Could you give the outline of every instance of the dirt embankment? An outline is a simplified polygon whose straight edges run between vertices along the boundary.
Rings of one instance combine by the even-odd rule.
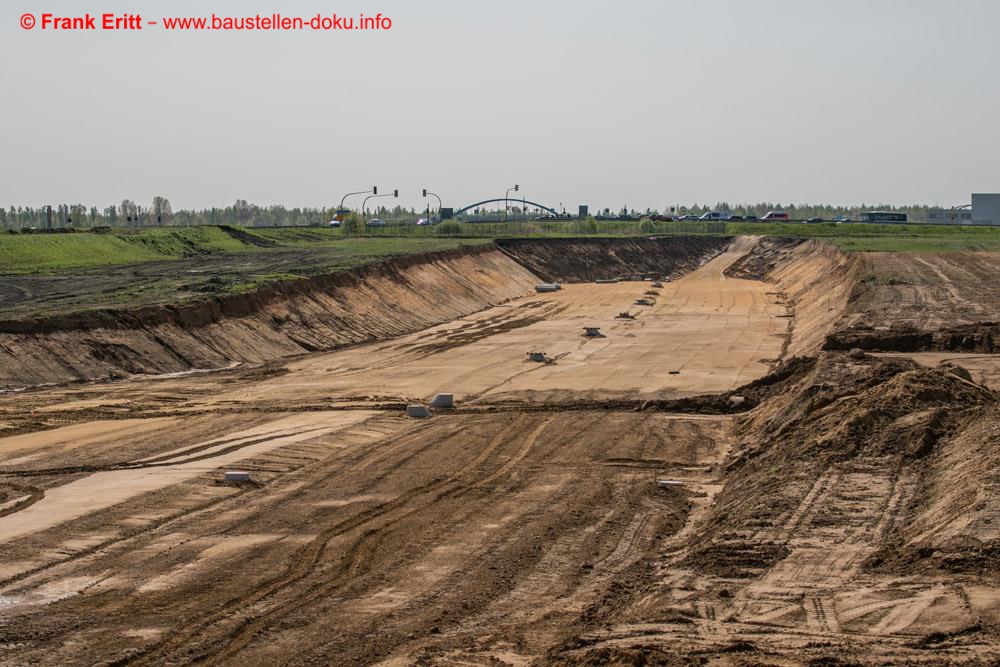
[[[536,275],[547,281],[569,283],[618,278],[682,276],[724,251],[732,241],[732,237],[659,237],[649,238],[548,239],[543,242],[521,239],[498,240],[497,245]]]
[[[993,352],[1000,348],[1000,284],[996,278],[1000,270],[1000,253],[866,253],[861,256],[857,280],[850,297],[850,306],[844,319],[826,343],[826,349],[846,350],[853,348],[872,350],[910,352],[930,351]]]
[[[261,363],[305,352],[326,350],[392,338],[442,324],[526,294],[541,280],[586,281],[598,277],[651,274],[680,276],[725,249],[730,239],[706,238],[673,238],[665,239],[625,239],[504,241],[501,247],[487,245],[399,258],[344,272],[276,284],[252,292],[172,305],[100,310],[76,315],[0,321],[0,390],[86,379],[114,378],[134,374],[158,374],[220,368],[235,362]]]
[[[893,485],[902,490],[908,470],[915,476],[930,460],[944,466],[970,454],[970,424],[989,419],[997,407],[998,394],[965,380],[944,367],[928,369],[908,360],[824,352],[813,367],[801,367],[782,383],[786,386],[737,423],[738,444],[727,484],[702,529],[702,540],[692,560],[724,576],[754,577],[789,554],[784,540],[801,521],[801,509],[815,504],[813,496],[824,490],[824,477],[842,477],[847,472],[894,479]],[[908,523],[897,519],[906,513],[907,502],[913,502],[914,512],[958,517],[971,502],[979,479],[970,473],[960,484],[941,486],[942,475],[927,475],[926,489],[941,487],[931,493],[910,493],[898,500],[893,516],[885,517],[883,530]],[[820,510],[827,525],[850,524],[851,516],[835,516],[833,507]],[[912,543],[923,530],[917,524],[902,529]],[[981,457],[976,460],[979,477],[992,475]],[[967,526],[937,527],[945,533],[967,533]],[[881,546],[881,535],[872,535],[871,550]],[[941,502],[954,507],[949,511],[933,508]],[[931,495],[942,500],[926,503],[920,499]]]
[[[913,505],[880,550],[871,560],[871,565],[894,574],[949,572],[992,575],[1000,568],[1000,498],[996,492],[1000,478],[1000,405],[986,412],[973,409],[966,416],[962,428],[954,437],[944,440],[915,474],[917,493]]]
[[[785,350],[785,358],[812,355],[822,349],[827,337],[847,309],[852,290],[856,282],[860,260],[857,255],[849,255],[830,245],[815,240],[803,241],[795,239],[764,238],[741,261],[731,266],[726,275],[732,277],[767,281],[775,284],[791,319],[789,342]]]
[[[233,362],[262,362],[300,353],[389,338],[446,322],[529,292],[538,279],[495,247],[485,246],[396,259],[337,274],[282,283],[250,293],[177,306],[102,311],[73,317],[1,322],[0,327],[0,387],[15,388],[54,382],[111,377],[139,373],[165,373],[221,367]]]

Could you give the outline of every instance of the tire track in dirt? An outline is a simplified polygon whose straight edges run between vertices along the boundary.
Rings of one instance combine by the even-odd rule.
[[[75,552],[63,559],[27,570],[19,574],[0,580],[0,588],[43,574],[47,571],[64,567],[85,559],[122,546],[180,522],[196,518],[209,510],[219,513],[227,511],[227,504],[245,508],[255,508],[258,513],[277,506],[286,501],[305,492],[304,490],[285,494],[276,492],[269,485],[261,488],[240,487],[238,494],[223,497],[199,504],[187,510],[156,521],[140,529],[131,529],[114,538]],[[334,466],[332,471],[324,471],[321,478],[315,481],[312,486],[328,484],[331,478],[342,473],[343,466]],[[292,471],[283,475],[294,475],[311,467],[328,463],[336,458],[336,453],[333,457],[319,458],[304,464],[301,470]],[[381,422],[378,418],[358,423],[355,428],[364,427],[378,429],[380,424],[391,422],[393,418],[385,417]],[[252,519],[241,521],[228,524],[226,530],[237,528]],[[248,494],[255,497],[252,503],[245,498]],[[367,455],[361,447],[358,458]],[[211,537],[217,533],[207,533],[204,537]],[[425,448],[433,447],[433,442],[429,442]],[[461,429],[453,429],[456,434]],[[359,470],[368,466],[361,465]],[[26,505],[17,509],[25,509]]]
[[[307,605],[321,597],[330,595],[338,588],[356,576],[363,563],[369,560],[369,555],[373,553],[383,531],[428,509],[444,498],[466,491],[480,485],[475,484],[441,490],[431,502],[405,512],[376,528],[367,529],[349,551],[338,568],[331,579],[311,592],[300,596],[244,625],[236,631],[230,633],[231,641],[218,652],[205,658],[208,664],[219,664],[233,657],[241,651],[264,629],[277,620]],[[412,500],[423,494],[433,492],[446,485],[451,484],[482,465],[501,445],[508,434],[526,420],[522,417],[508,425],[494,436],[485,449],[468,464],[445,480],[431,483],[424,488],[416,490],[402,498],[383,504],[391,506],[353,527],[357,527],[375,520],[394,510],[403,508]],[[526,455],[542,430],[541,426],[529,436],[530,444],[521,450]],[[305,578],[316,566],[323,549],[319,549],[310,568],[298,579]],[[332,534],[325,541],[322,548],[333,538],[349,531],[338,529],[337,534]],[[508,461],[508,472],[523,456],[515,461]]]
[[[158,645],[136,657],[123,660],[119,664],[147,665],[155,663],[190,644],[199,633],[220,622],[224,622],[242,613],[249,613],[252,607],[308,577],[320,563],[323,552],[331,540],[401,509],[418,497],[437,491],[447,491],[447,487],[485,462],[500,446],[508,433],[521,425],[526,418],[522,417],[511,422],[494,437],[483,451],[459,471],[443,479],[433,480],[394,499],[364,511],[323,531],[300,550],[289,567],[280,575],[250,594],[229,602],[223,611],[216,612],[173,634]],[[328,593],[328,585],[300,596],[277,608],[247,619],[237,628],[229,632],[229,638],[223,647],[205,652],[199,659],[215,664],[236,653],[251,641],[263,629],[279,617],[310,602],[317,597]],[[345,556],[333,576],[335,584],[342,581],[358,568],[378,531],[368,529]],[[437,502],[438,497],[421,507],[411,510],[391,521],[396,522]],[[530,446],[521,448],[526,454]]]
[[[38,487],[2,484],[12,491],[12,499],[0,504],[0,518],[13,514],[16,512],[26,509],[43,498],[45,494],[44,490]]]
[[[236,451],[279,438],[294,437],[315,433],[319,434],[328,430],[324,425],[314,428],[295,431],[281,431],[271,432],[253,439],[239,438],[228,441],[207,443],[191,447],[184,452],[174,452],[141,461],[113,463],[102,465],[91,465],[69,466],[45,469],[23,470],[0,470],[0,476],[19,477],[57,476],[87,473],[134,470],[167,467],[213,459]],[[199,456],[185,456],[218,447],[225,442],[233,442],[233,444]]]
[[[834,605],[833,593],[854,576],[864,559],[876,550],[885,532],[895,519],[904,503],[905,490],[893,465],[886,459],[868,459],[833,465],[819,476],[790,517],[777,530],[761,530],[754,539],[778,541],[791,547],[791,552],[739,595],[724,618],[734,622],[774,624],[780,619],[804,613],[804,630],[822,635],[841,633],[841,623]]]

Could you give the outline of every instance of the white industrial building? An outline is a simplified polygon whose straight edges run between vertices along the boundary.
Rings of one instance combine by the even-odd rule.
[[[974,193],[970,196],[973,203],[948,209],[938,208],[927,209],[926,223],[933,224],[980,225],[993,225],[1000,226],[1000,193],[995,194],[985,193]]]
[[[972,212],[969,206],[946,209],[940,208],[932,208],[927,211],[927,222],[930,224],[954,224],[965,225],[972,224]]]
[[[972,224],[989,225],[1000,225],[1000,193],[991,194],[983,193],[972,193]]]

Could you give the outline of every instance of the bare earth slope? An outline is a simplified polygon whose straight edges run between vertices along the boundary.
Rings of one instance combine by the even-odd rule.
[[[260,362],[306,352],[389,338],[451,320],[527,293],[538,279],[497,249],[487,246],[398,259],[331,276],[281,284],[258,292],[177,307],[154,307],[128,311],[106,311],[72,318],[0,323],[0,388],[140,373],[169,373],[201,368],[218,368],[233,362]]]
[[[37,361],[78,353],[77,342],[167,331],[179,345],[198,341],[217,352],[205,362],[247,361],[220,371],[43,387],[0,394],[0,664],[227,665],[670,665],[996,664],[1000,657],[1000,511],[998,488],[1000,396],[954,366],[924,367],[907,358],[820,349],[848,310],[858,309],[860,259],[819,244],[740,238],[706,254],[657,263],[658,241],[642,271],[691,270],[658,288],[645,281],[567,284],[560,292],[534,294],[537,277],[497,248],[363,271],[318,293],[312,288],[193,314],[159,312],[154,325],[129,327],[122,317],[5,336],[46,352],[28,360],[11,351],[4,362],[42,377]],[[441,391],[454,392],[458,405],[423,420],[406,418],[403,407]],[[572,253],[563,265],[545,248],[531,251],[560,275],[589,270],[599,251]],[[248,470],[251,482],[225,482],[226,470]],[[584,337],[584,326],[600,327],[602,336]],[[253,350],[255,341],[287,341]],[[978,352],[984,369],[996,355]],[[617,274],[629,262],[609,259]],[[123,369],[107,359],[97,370]]]
[[[856,256],[846,254],[833,246],[815,241],[765,238],[756,243],[744,257],[729,268],[726,274],[734,277],[769,281],[774,285],[782,303],[786,308],[786,316],[794,319],[788,344],[784,352],[789,356],[805,356],[814,354],[822,348],[830,331],[842,317],[856,283],[859,260]]]
[[[600,279],[640,279],[647,276],[657,278],[671,276],[678,277],[692,270],[727,247],[733,239],[728,237],[654,237],[633,239],[625,238],[548,239],[541,243],[534,240],[518,239],[502,239],[497,241],[497,245],[543,280],[559,282],[585,282]]]
[[[828,349],[848,349],[855,347],[888,351],[941,351],[994,352],[1000,344],[1000,253],[864,253],[848,313],[828,342]]]

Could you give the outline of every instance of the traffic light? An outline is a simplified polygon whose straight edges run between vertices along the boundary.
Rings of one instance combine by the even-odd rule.
[[[398,189],[394,190],[394,197],[397,197],[398,199]]]
[[[515,192],[519,191],[519,186],[517,183],[514,187]]]
[[[427,196],[427,190],[425,187],[422,192],[422,195],[425,199]]]
[[[377,186],[373,186],[372,190],[372,194],[375,195],[377,195]]]

